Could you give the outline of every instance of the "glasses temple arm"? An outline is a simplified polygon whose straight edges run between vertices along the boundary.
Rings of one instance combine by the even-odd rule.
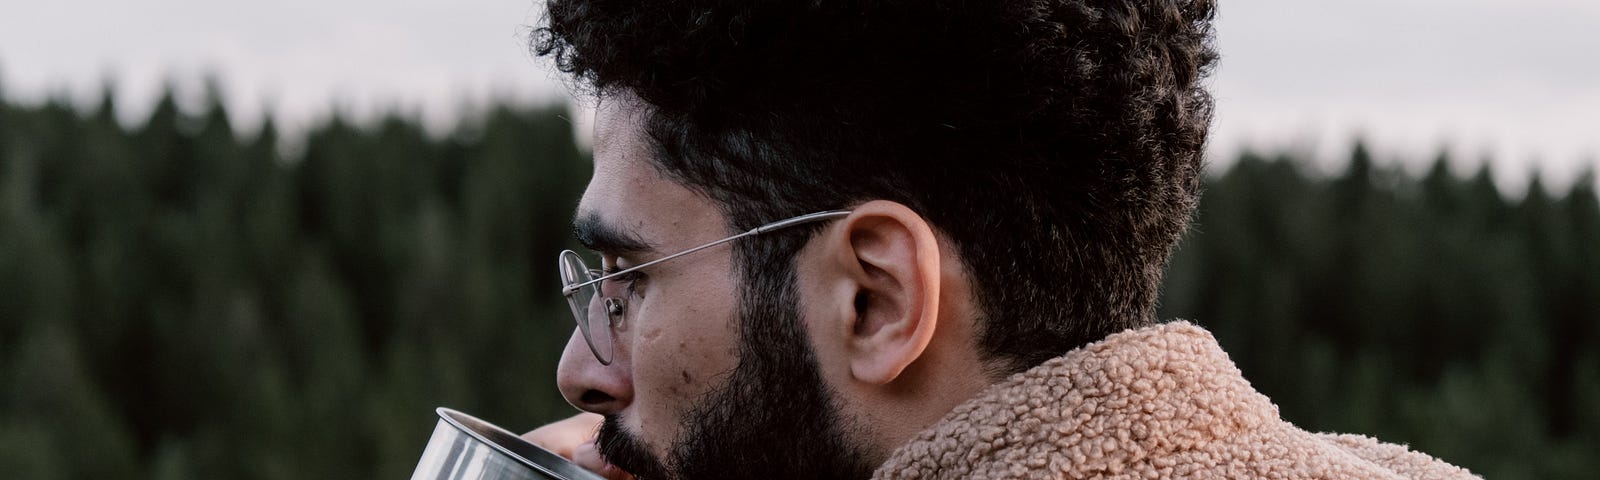
[[[836,210],[812,213],[774,222],[756,227],[748,231],[702,245],[677,253],[609,274],[581,283],[568,286],[562,290],[566,293],[574,292],[579,288],[600,282],[610,278],[654,265],[666,261],[749,236],[757,235],[797,225],[845,216],[849,214],[849,210]]]
[[[797,225],[845,216],[852,212],[845,210],[835,210],[812,213],[770,223],[756,227],[745,234],[761,234]]]

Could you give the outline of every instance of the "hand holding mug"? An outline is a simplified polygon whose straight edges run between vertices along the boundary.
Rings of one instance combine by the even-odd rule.
[[[603,419],[601,415],[590,413],[581,413],[572,417],[542,426],[523,435],[523,439],[560,455],[589,470],[597,473],[611,480],[633,480],[633,476],[617,467],[606,462],[599,452],[595,442],[596,435]]]

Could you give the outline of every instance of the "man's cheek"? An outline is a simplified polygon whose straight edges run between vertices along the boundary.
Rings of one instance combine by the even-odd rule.
[[[692,345],[686,340],[673,340],[658,330],[641,331],[640,340],[635,349],[637,356],[634,365],[638,416],[636,428],[655,455],[660,455],[675,435],[696,394],[693,382],[684,382],[685,374],[695,368],[687,359],[692,358],[685,349]],[[689,378],[697,377],[690,372]]]
[[[676,340],[647,345],[664,348],[650,350],[650,358],[656,360],[639,365],[647,371],[641,373],[648,376],[650,396],[657,402],[672,406],[671,410],[679,414],[693,404],[692,400],[703,393],[704,388],[698,381],[707,376],[701,373],[706,366],[704,361],[704,352],[696,350],[697,342],[690,340]]]

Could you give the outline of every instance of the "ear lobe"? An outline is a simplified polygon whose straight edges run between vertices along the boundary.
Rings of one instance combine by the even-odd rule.
[[[852,210],[852,214],[844,220],[844,231],[855,268],[850,271],[857,288],[848,350],[851,375],[859,381],[879,385],[891,383],[898,379],[909,366],[921,357],[931,340],[938,323],[940,276],[940,261],[937,240],[931,228],[921,216],[899,203],[880,200],[866,203]]]

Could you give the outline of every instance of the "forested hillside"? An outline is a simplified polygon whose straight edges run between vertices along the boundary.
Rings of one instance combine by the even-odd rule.
[[[1600,213],[1591,172],[1567,191],[1551,192],[1535,179],[1523,199],[1503,199],[1487,169],[1461,178],[1449,172],[1442,156],[1421,179],[1374,165],[1365,147],[1355,145],[1347,170],[1333,179],[1308,176],[1295,158],[1244,155],[1229,171],[1208,181],[1196,222],[1167,271],[1161,316],[1193,319],[1211,328],[1255,386],[1276,401],[1287,419],[1312,430],[1362,433],[1413,446],[1491,478],[1589,478],[1600,469],[1600,321]]]
[[[316,128],[288,155],[270,122],[257,133],[234,130],[221,104],[186,113],[169,96],[138,126],[119,125],[112,98],[87,111],[56,102],[30,107],[0,101],[0,473],[15,479],[190,479],[407,478],[434,423],[433,407],[446,404],[517,430],[570,413],[553,386],[554,363],[573,326],[558,291],[553,258],[569,241],[568,217],[590,173],[562,108],[491,107],[448,136],[427,135],[416,121],[394,117],[361,126],[335,118]],[[1600,212],[1591,177],[1559,190],[1532,183],[1525,197],[1504,198],[1486,170],[1462,176],[1438,165],[1420,179],[1376,163],[1357,145],[1347,171],[1334,177],[1306,173],[1303,159],[1248,154],[1208,181],[1197,223],[1170,268],[1161,316],[1191,319],[1214,330],[1251,381],[1278,402],[1287,418],[1310,429],[1367,433],[1409,444],[1493,478],[1583,478],[1600,468]]]

